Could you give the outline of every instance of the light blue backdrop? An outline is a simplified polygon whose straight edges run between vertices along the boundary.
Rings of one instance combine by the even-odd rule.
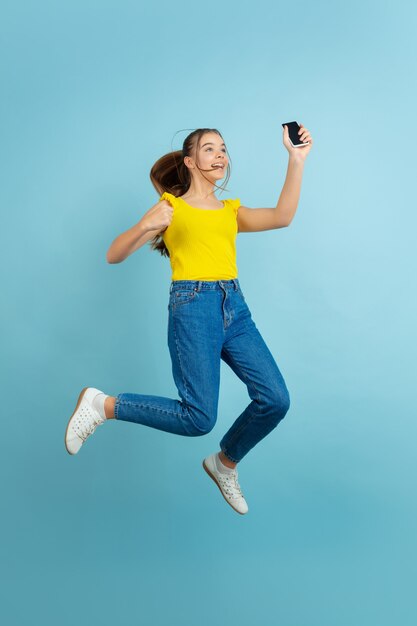
[[[215,3],[70,0],[66,2],[16,0],[3,8],[1,23],[1,117],[2,421],[1,610],[7,626],[134,625],[390,626],[415,624],[416,534],[416,241],[415,162],[416,128],[416,7],[410,2],[233,2]],[[237,236],[239,278],[255,320],[287,381],[292,403],[284,422],[240,463],[240,481],[251,508],[247,516],[236,515],[201,468],[201,458],[217,449],[221,436],[249,401],[246,389],[223,362],[218,423],[208,436],[192,440],[131,424],[112,422],[99,429],[75,458],[67,455],[62,438],[82,386],[96,386],[114,395],[125,390],[177,397],[166,340],[170,263],[145,246],[120,265],[108,265],[104,257],[112,239],[135,223],[158,199],[148,178],[153,161],[169,150],[176,130],[215,126],[224,134],[232,159],[232,176],[225,197],[238,197],[249,207],[275,205],[288,167],[280,123],[295,119],[311,130],[315,143],[306,163],[298,213],[288,229]],[[173,147],[180,148],[184,133],[177,135]]]

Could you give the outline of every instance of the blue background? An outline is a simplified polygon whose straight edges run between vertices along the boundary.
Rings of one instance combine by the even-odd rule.
[[[416,7],[410,2],[226,2],[222,3],[105,1],[15,1],[4,5],[1,22],[1,120],[2,422],[1,611],[4,623],[15,625],[183,625],[386,626],[415,624],[416,536],[416,294],[415,283]],[[282,143],[282,122],[296,119],[311,131],[315,144],[306,162],[299,206],[290,228],[258,233],[241,233],[237,240],[239,278],[253,316],[285,377],[293,402],[285,420],[242,461],[238,475],[250,508],[247,516],[236,515],[201,468],[202,458],[217,449],[221,436],[249,401],[246,389],[223,362],[217,427],[205,438],[187,439],[132,424],[111,422],[99,429],[75,458],[64,450],[64,432],[82,386],[95,386],[113,395],[125,391],[177,397],[166,340],[170,263],[146,245],[121,264],[109,265],[104,257],[112,239],[138,221],[158,199],[148,177],[154,160],[169,151],[176,130],[216,126],[223,134],[232,159],[232,176],[225,197],[238,197],[249,207],[275,206],[285,178],[288,155]],[[174,148],[180,148],[186,132],[174,138]]]

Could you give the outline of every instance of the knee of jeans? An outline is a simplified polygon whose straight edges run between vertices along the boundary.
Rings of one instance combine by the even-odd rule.
[[[196,412],[195,411],[190,413],[191,431],[192,436],[202,436],[207,434],[213,429],[218,415],[214,414],[204,413],[200,411]]]
[[[280,389],[272,390],[268,396],[267,401],[267,405],[273,419],[277,424],[284,418],[288,411],[290,407],[290,398],[289,393],[286,387],[284,388],[280,387]]]

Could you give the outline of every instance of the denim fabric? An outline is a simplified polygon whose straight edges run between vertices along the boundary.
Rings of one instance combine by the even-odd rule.
[[[172,372],[180,399],[133,393],[121,393],[116,397],[115,414],[116,419],[139,423],[168,432],[186,436],[199,436],[210,432],[216,423],[218,408],[221,358],[246,385],[251,401],[220,441],[220,448],[229,459],[237,463],[283,419],[290,406],[289,394],[285,382],[275,361],[253,320],[237,278],[230,280],[207,281],[193,280],[171,281],[168,309],[168,343],[172,364]]]

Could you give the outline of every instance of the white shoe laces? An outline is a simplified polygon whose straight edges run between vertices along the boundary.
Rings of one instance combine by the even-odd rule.
[[[229,473],[225,474],[218,472],[217,476],[223,490],[228,497],[232,499],[236,499],[243,498],[243,494],[240,487],[238,480],[238,476],[236,471]]]
[[[83,406],[80,410],[78,418],[74,425],[74,430],[78,436],[83,442],[96,430],[97,426],[103,424],[105,420],[101,418],[98,412],[91,410],[89,406]]]

